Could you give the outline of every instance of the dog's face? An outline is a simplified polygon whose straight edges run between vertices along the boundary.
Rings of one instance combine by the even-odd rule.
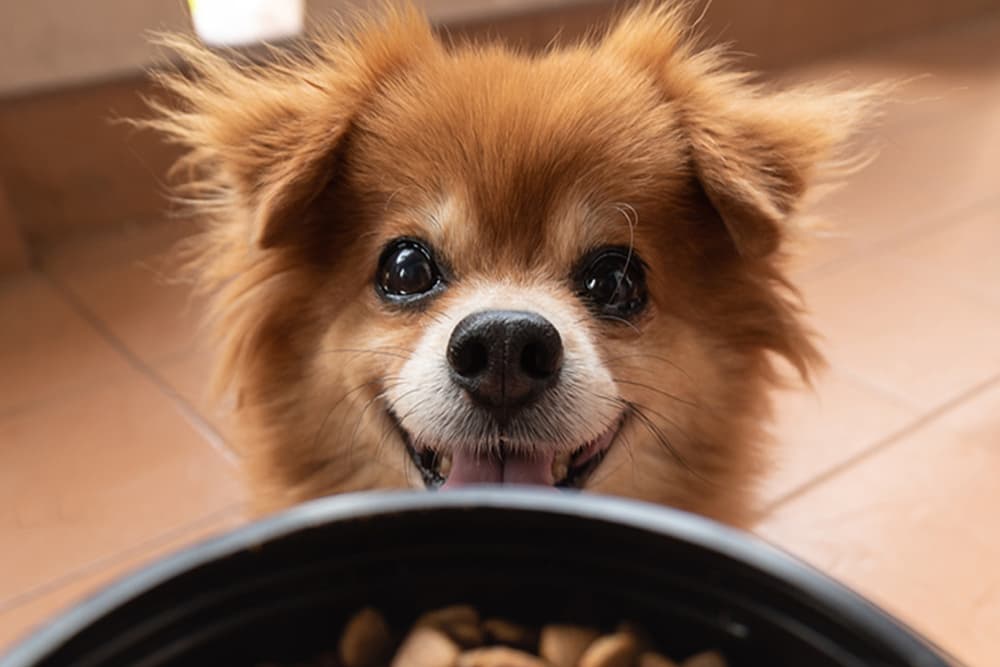
[[[527,57],[498,47],[444,48],[417,14],[401,9],[359,29],[353,38],[330,38],[320,57],[274,70],[240,70],[195,48],[186,49],[201,77],[168,81],[188,105],[158,124],[193,148],[187,161],[201,172],[192,188],[213,222],[197,247],[199,276],[216,292],[215,313],[222,339],[221,377],[239,392],[241,443],[262,509],[328,493],[368,488],[514,483],[574,487],[653,500],[738,522],[749,509],[745,493],[759,467],[761,431],[774,352],[803,371],[815,357],[776,262],[792,214],[818,163],[840,139],[857,99],[788,93],[766,96],[720,68],[719,54],[693,51],[678,12],[641,8],[599,42]]]

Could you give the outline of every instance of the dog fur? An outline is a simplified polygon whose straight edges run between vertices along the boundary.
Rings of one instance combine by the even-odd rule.
[[[737,69],[723,48],[700,48],[685,6],[643,4],[626,13],[600,36],[532,55],[497,44],[444,44],[417,9],[393,4],[343,30],[320,34],[310,55],[282,56],[266,65],[214,53],[181,38],[168,40],[186,60],[184,69],[159,75],[170,95],[151,124],[185,147],[180,195],[207,224],[187,246],[192,274],[211,299],[211,321],[219,351],[214,387],[237,394],[236,443],[245,463],[255,508],[262,513],[318,496],[354,490],[421,486],[391,413],[411,432],[427,438],[447,421],[453,400],[436,373],[450,327],[478,306],[530,306],[556,323],[582,389],[538,418],[582,441],[607,428],[618,415],[611,406],[628,406],[622,431],[584,489],[672,505],[740,525],[753,513],[753,485],[767,466],[768,391],[780,380],[774,360],[782,357],[805,378],[821,360],[801,319],[800,300],[782,270],[786,247],[800,230],[800,203],[821,176],[843,165],[847,141],[870,112],[870,93],[817,86],[772,91]],[[632,247],[647,265],[649,305],[634,322],[591,315],[566,281],[584,251],[608,244]],[[403,312],[381,303],[372,286],[376,263],[384,244],[398,236],[423,237],[447,260],[454,281],[426,307]]]

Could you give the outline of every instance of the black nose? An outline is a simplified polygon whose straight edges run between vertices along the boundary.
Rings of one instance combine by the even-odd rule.
[[[514,410],[531,402],[557,379],[563,356],[562,341],[556,328],[544,317],[532,312],[489,310],[471,314],[462,320],[453,330],[448,346],[447,355],[453,380],[467,391],[474,400],[506,418]]]

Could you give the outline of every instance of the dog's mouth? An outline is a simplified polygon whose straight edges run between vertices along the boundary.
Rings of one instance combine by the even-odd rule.
[[[527,456],[510,451],[502,452],[478,452],[463,449],[445,453],[438,449],[420,445],[412,440],[404,429],[400,428],[409,455],[427,487],[444,489],[481,484],[510,484],[544,486],[580,489],[603,460],[624,424],[625,415],[621,415],[613,426],[596,438],[569,452]]]

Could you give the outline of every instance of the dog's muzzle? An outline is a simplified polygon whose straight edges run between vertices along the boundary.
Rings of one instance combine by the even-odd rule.
[[[428,486],[448,488],[476,484],[522,484],[548,486],[574,486],[580,484],[601,460],[620,429],[622,418],[602,434],[570,451],[527,450],[504,441],[504,431],[529,408],[540,403],[547,392],[558,385],[563,367],[563,344],[559,332],[549,320],[534,312],[506,310],[484,310],[467,315],[453,328],[447,348],[447,359],[451,380],[474,407],[495,425],[500,434],[498,442],[487,448],[458,443],[455,448],[427,447],[406,438],[410,455]]]

